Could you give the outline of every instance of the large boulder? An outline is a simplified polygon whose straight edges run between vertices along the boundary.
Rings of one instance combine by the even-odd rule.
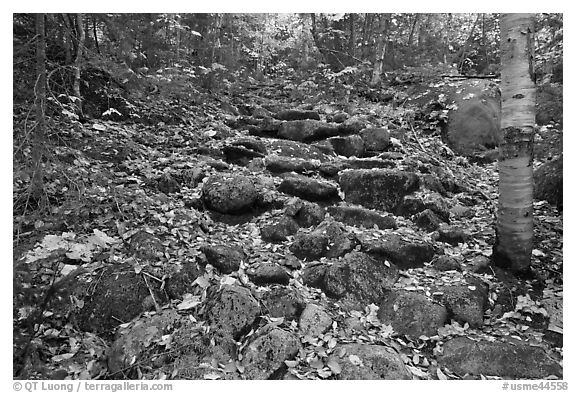
[[[348,225],[367,228],[372,228],[376,226],[380,229],[395,229],[397,226],[395,218],[389,215],[384,215],[375,211],[360,207],[352,206],[340,205],[338,206],[331,206],[327,208],[328,213],[337,220],[342,222]]]
[[[245,369],[244,374],[245,379],[258,380],[269,379],[276,372],[285,366],[284,361],[293,359],[301,348],[300,340],[295,334],[279,328],[272,328],[272,329],[256,338],[244,349],[243,354],[242,365]]]
[[[360,137],[363,139],[365,148],[366,151],[379,152],[385,151],[389,147],[390,143],[390,134],[388,130],[384,128],[367,128],[360,131]]]
[[[362,157],[364,154],[364,143],[361,137],[357,135],[350,135],[352,136],[338,137],[332,137],[327,140],[332,146],[335,152],[339,155],[347,157],[353,157],[351,156]]]
[[[365,344],[346,344],[335,347],[335,353],[342,355],[336,359],[341,368],[339,379],[344,380],[412,380],[412,375],[406,367],[399,354],[389,347],[379,345]]]
[[[302,200],[298,198],[292,198],[285,203],[285,211],[286,215],[293,218],[299,226],[306,228],[317,225],[323,221],[326,213],[323,207],[319,206],[318,204]]]
[[[407,335],[414,339],[423,335],[428,336],[433,336],[437,334],[437,329],[443,326],[447,319],[448,315],[446,308],[442,305],[435,303],[430,300],[423,294],[406,291],[398,291],[394,290],[387,294],[382,302],[377,315],[381,322],[385,324],[391,324],[395,332],[403,335]]]
[[[340,132],[338,127],[332,124],[326,123],[316,120],[296,120],[292,121],[288,121],[282,124],[278,132],[278,136],[286,139],[301,142],[306,142],[326,138],[332,136],[337,136]]]
[[[522,341],[516,340],[509,342],[496,341],[492,342],[471,340],[465,337],[456,337],[444,343],[443,354],[438,357],[439,365],[446,368],[460,376],[470,375],[477,376],[496,376],[506,379],[544,379],[552,375],[562,379],[562,367],[559,362],[550,357],[542,348],[530,345]]]
[[[435,254],[434,248],[431,244],[424,242],[403,240],[399,235],[388,235],[381,239],[376,239],[360,237],[359,238],[363,250],[377,259],[389,260],[401,269],[405,269],[421,267],[432,260]]]
[[[127,322],[147,310],[147,299],[151,298],[148,286],[140,274],[135,273],[133,268],[121,265],[113,265],[104,269],[90,288],[85,294],[84,307],[78,312],[77,319],[79,327],[84,331],[89,331],[106,335],[123,322]],[[149,284],[154,291],[157,302],[161,302],[162,296],[159,286],[153,280],[149,280]]]
[[[207,302],[206,309],[207,320],[213,328],[236,339],[248,331],[260,313],[260,307],[258,302],[252,295],[249,289],[243,287],[228,285],[224,285],[220,291],[212,291]]]
[[[500,137],[500,120],[501,114],[500,93],[497,84],[487,81],[471,80],[462,84],[453,97],[457,109],[449,112],[449,118],[445,134],[446,140],[455,152],[468,155],[478,149],[491,148],[498,145]]]
[[[280,120],[290,121],[311,119],[314,120],[320,120],[320,116],[317,111],[305,110],[300,110],[290,109],[288,110],[283,110],[277,113],[276,118]]]
[[[322,257],[335,258],[342,256],[353,249],[358,243],[356,239],[343,228],[342,224],[331,221],[326,221],[310,232],[306,232],[302,230],[298,232],[290,249],[295,256],[301,259],[314,260]]]
[[[279,156],[275,155],[270,156],[266,157],[266,168],[271,172],[276,173],[295,172],[300,173],[317,170],[320,166],[320,162],[316,160],[314,161],[309,160],[301,158],[295,158]]]
[[[311,201],[327,201],[339,199],[337,187],[327,182],[314,179],[300,175],[292,174],[285,177],[281,184],[278,187],[278,191],[283,192],[290,195],[295,196]]]
[[[163,310],[163,312],[152,316],[148,319],[140,319],[126,327],[121,328],[117,334],[117,338],[112,345],[108,353],[108,369],[111,374],[119,377],[126,370],[137,361],[139,363],[150,361],[151,358],[149,348],[152,343],[161,341],[163,335],[172,333],[175,326],[182,317],[174,310]]]
[[[472,327],[482,327],[484,320],[484,312],[486,311],[488,303],[488,290],[487,285],[480,280],[469,277],[467,278],[469,285],[459,285],[439,287],[436,292],[441,293],[440,302],[444,304],[449,312],[451,318],[463,324],[467,323]]]
[[[247,256],[241,247],[236,246],[214,245],[203,245],[200,249],[206,257],[207,262],[214,266],[221,272],[225,274],[229,274],[239,269],[242,262],[247,262]]]
[[[204,202],[208,208],[217,212],[227,214],[236,214],[243,213],[250,210],[257,201],[259,195],[257,189],[253,180],[245,176],[239,175],[213,175],[208,178],[204,184],[202,191],[202,197]]]
[[[300,316],[299,325],[300,331],[305,335],[316,337],[323,333],[331,327],[333,322],[331,317],[328,314],[321,306],[311,303],[309,303]]]
[[[387,264],[376,260],[364,253],[355,251],[344,256],[342,259],[334,260],[333,264],[326,269],[324,276],[320,284],[320,288],[329,296],[336,299],[342,300],[343,305],[347,308],[356,309],[362,309],[367,305],[371,303],[377,303],[381,301],[387,290],[390,290],[399,277],[399,270],[392,264]]]
[[[563,206],[563,155],[562,155],[544,164],[534,171],[534,181],[535,185],[534,192],[534,197],[539,200],[547,200],[551,205],[556,205],[559,210],[562,210]]]
[[[266,141],[268,151],[272,154],[283,157],[300,158],[310,161],[315,160],[322,162],[329,160],[329,156],[316,147],[308,144],[289,140],[272,139]]]
[[[262,239],[272,242],[281,242],[287,240],[287,237],[296,234],[299,228],[298,224],[291,216],[283,215],[277,222],[261,227],[261,235]]]
[[[288,287],[282,286],[272,286],[270,290],[261,294],[261,301],[264,308],[270,317],[278,318],[283,317],[286,321],[297,320],[300,316],[306,305],[305,301],[298,291]]]
[[[291,277],[287,270],[283,267],[275,263],[260,263],[257,267],[253,268],[249,268],[246,272],[252,282],[257,285],[282,284],[288,284]]]
[[[372,170],[348,170],[341,173],[339,177],[339,183],[341,188],[345,195],[345,200],[350,203],[359,204],[368,208],[385,211],[393,211],[405,195],[409,194],[417,190],[420,184],[418,176],[414,173],[395,170],[379,169]]]

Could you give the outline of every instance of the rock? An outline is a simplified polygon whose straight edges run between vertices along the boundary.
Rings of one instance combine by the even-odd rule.
[[[431,244],[423,242],[411,242],[404,240],[398,236],[393,234],[377,240],[360,237],[359,239],[362,245],[362,249],[377,259],[381,259],[388,260],[395,264],[399,269],[406,269],[420,267],[431,261],[435,253],[434,248]]]
[[[300,173],[317,170],[320,166],[320,161],[311,161],[306,159],[298,158],[292,158],[272,155],[267,157],[266,158],[266,168],[271,172],[276,173],[295,172]]]
[[[441,301],[449,311],[451,318],[463,324],[466,323],[475,328],[483,325],[484,313],[487,307],[488,301],[488,292],[484,283],[477,281],[472,281],[471,285],[465,286],[461,285],[457,286],[444,286],[437,289],[444,294],[441,295]],[[472,279],[468,278],[469,282]]]
[[[379,158],[349,158],[343,162],[347,168],[352,169],[378,169],[395,168],[397,164],[392,160],[383,159]]]
[[[162,175],[158,181],[158,190],[164,193],[164,194],[168,194],[175,193],[180,191],[180,185],[170,174],[166,173]]]
[[[296,234],[294,241],[289,248],[292,253],[298,258],[302,260],[306,260],[310,261],[319,259],[326,254],[326,249],[328,248],[329,240],[327,235],[319,232],[311,233],[300,232]]]
[[[135,273],[133,269],[120,265],[111,265],[98,274],[98,281],[80,294],[74,294],[78,299],[84,301],[84,307],[78,311],[77,318],[78,326],[84,331],[98,333],[104,335],[110,334],[113,328],[123,323],[128,322],[143,312],[147,311],[146,300],[150,295],[150,290],[140,275]],[[165,298],[160,290],[160,285],[153,280],[149,280],[149,285],[155,293],[156,301],[161,305]]]
[[[173,333],[172,338],[172,346],[173,350],[169,356],[175,358],[172,368],[169,373],[173,378],[182,379],[190,379],[194,380],[207,379],[207,376],[216,374],[222,379],[240,379],[238,373],[229,372],[225,373],[215,368],[205,366],[214,362],[221,364],[228,364],[236,359],[237,355],[237,349],[235,341],[230,335],[211,331],[199,335],[198,323],[190,321],[188,318],[184,318],[184,322],[182,326]],[[165,355],[160,355],[159,359],[164,363],[169,362],[169,358]]]
[[[247,379],[261,380],[270,378],[278,371],[285,367],[284,361],[292,359],[296,356],[301,347],[300,341],[296,335],[279,328],[274,328],[253,340],[243,351],[243,355],[242,364],[245,369],[243,376]]]
[[[316,147],[308,144],[299,142],[286,140],[273,139],[271,140],[266,140],[268,152],[279,156],[295,158],[300,158],[308,160],[317,160],[321,162],[325,162],[329,160],[328,156]]]
[[[333,156],[337,155],[331,143],[326,140],[321,140],[311,143],[312,144],[310,145],[316,148],[328,156]]]
[[[209,294],[209,298],[206,305],[206,316],[208,321],[213,328],[220,331],[224,334],[229,335],[236,339],[248,331],[260,313],[259,305],[252,295],[249,289],[243,287],[228,285],[224,285],[220,291],[213,291]]]
[[[230,127],[237,128],[247,129],[250,135],[260,137],[276,137],[279,130],[283,122],[279,120],[270,118],[266,118],[262,119],[258,119],[261,120],[255,124],[242,125],[237,122]]]
[[[255,158],[262,158],[266,156],[261,153],[248,148],[243,146],[231,145],[227,145],[223,147],[223,152],[226,158],[226,161],[230,163],[242,166],[248,165],[251,160]]]
[[[312,260],[325,256],[329,258],[336,258],[345,254],[350,251],[358,244],[355,238],[349,235],[344,229],[341,224],[330,221],[325,221],[314,230],[308,233],[303,231],[298,232],[290,249],[297,258]]]
[[[301,274],[303,284],[310,287],[314,287],[319,288],[322,284],[325,274],[329,266],[323,263],[313,262],[311,263],[307,263]]]
[[[554,205],[561,211],[563,208],[563,155],[561,154],[560,156],[544,164],[534,171],[534,197],[538,200],[545,200]]]
[[[453,98],[455,102],[457,109],[449,112],[445,136],[450,146],[455,152],[463,154],[472,153],[480,147],[487,148],[498,146],[500,131],[500,93],[497,84],[486,81],[479,81],[475,80],[464,83]]]
[[[449,203],[440,195],[436,193],[432,193],[423,197],[412,195],[406,195],[403,199],[401,203],[397,206],[396,213],[397,214],[408,218],[413,215],[421,212],[427,209],[429,209],[439,218],[446,223],[449,223],[450,217]]]
[[[382,152],[386,150],[390,145],[390,135],[388,130],[384,128],[367,128],[360,131],[359,135],[363,139],[365,148],[368,151],[378,152]]]
[[[263,141],[257,138],[251,138],[246,137],[240,138],[231,142],[232,146],[241,146],[258,153],[265,155],[267,154],[267,150],[266,145]]]
[[[255,268],[251,268],[247,270],[247,274],[252,282],[257,285],[281,284],[285,285],[288,284],[291,277],[287,270],[281,266],[275,263],[262,263]]]
[[[271,290],[262,294],[262,301],[263,309],[266,310],[269,316],[275,318],[283,317],[287,321],[294,320],[298,320],[306,305],[305,301],[298,291],[295,290],[288,287],[278,286],[273,286]]]
[[[348,225],[367,228],[374,228],[375,225],[380,229],[395,229],[397,226],[396,221],[393,216],[385,216],[375,211],[359,207],[340,205],[338,206],[332,206],[328,207],[328,213],[336,219]]]
[[[299,327],[302,334],[306,336],[317,337],[332,326],[332,318],[328,314],[321,306],[311,303],[309,303],[303,311],[299,321]]]
[[[207,176],[204,172],[203,168],[198,166],[193,168],[186,169],[181,171],[180,178],[182,179],[182,183],[190,188],[194,188]]]
[[[327,120],[328,122],[341,123],[345,122],[349,117],[349,115],[348,114],[344,112],[339,112],[341,113],[336,113],[332,115],[327,115]]]
[[[350,159],[331,162],[322,163],[319,169],[322,174],[328,177],[335,177],[340,172],[346,169],[375,169],[394,168],[396,167],[396,163],[392,161],[375,158],[348,158]]]
[[[154,235],[143,230],[137,232],[130,237],[129,248],[132,253],[138,258],[145,260],[158,260],[164,253],[164,247],[160,239]]]
[[[295,219],[299,226],[306,228],[317,225],[323,221],[325,216],[325,210],[317,204],[302,200],[298,198],[292,198],[285,203],[285,214]]]
[[[280,218],[278,222],[274,224],[267,225],[261,228],[261,235],[262,239],[271,242],[281,242],[287,240],[287,237],[293,235],[298,231],[299,227],[298,223],[291,217],[285,215]]]
[[[466,233],[463,229],[454,226],[442,225],[438,230],[439,238],[438,236],[438,241],[450,244],[450,245],[455,246],[461,243],[465,243],[469,239],[470,235]]]
[[[445,255],[440,255],[433,263],[434,268],[439,271],[462,271],[461,265],[459,261],[454,257],[449,256]]]
[[[305,176],[295,174],[286,176],[278,188],[278,191],[305,199],[311,201],[322,201],[339,200],[337,187],[326,182],[313,179]]]
[[[335,347],[335,354],[343,354],[336,359],[342,369],[338,379],[345,380],[412,380],[412,375],[404,364],[399,354],[392,349],[384,346],[368,344],[346,344]]]
[[[436,230],[440,227],[443,222],[433,211],[429,209],[425,209],[425,210],[421,212],[416,214],[413,218],[413,222],[419,227],[427,231],[428,232],[432,232]]]
[[[493,342],[472,340],[465,337],[457,337],[445,342],[443,349],[443,354],[439,356],[438,361],[440,366],[449,368],[453,372],[460,376],[471,375],[497,376],[506,379],[545,379],[552,374],[562,380],[562,366],[545,352],[542,348],[530,345],[518,340],[507,342],[497,341]]]
[[[251,209],[258,199],[258,192],[252,179],[241,175],[213,175],[208,178],[204,184],[202,191],[202,197],[205,204],[208,208],[217,212],[227,214],[238,214],[243,213]]]
[[[159,342],[163,335],[171,333],[175,325],[182,317],[174,310],[163,310],[162,313],[154,315],[147,319],[139,319],[125,328],[121,328],[118,334],[119,337],[114,342],[107,353],[108,357],[108,369],[111,375],[123,373],[136,361],[140,363],[144,363],[150,361],[150,352],[149,347],[151,343]]]
[[[407,291],[401,291],[393,290],[385,296],[383,301],[379,305],[378,317],[382,323],[392,325],[394,331],[402,335],[409,335],[413,340],[423,335],[431,337],[437,334],[437,329],[444,326],[448,316],[446,308],[442,305],[435,303],[430,300],[423,294]]]
[[[336,136],[340,133],[338,127],[332,124],[326,123],[316,120],[295,120],[293,121],[288,121],[282,124],[278,132],[279,137],[293,141],[304,142],[326,138],[332,136]]]
[[[483,255],[477,255],[468,262],[470,266],[469,267],[471,272],[481,274],[493,274],[493,271],[490,269],[491,265],[491,259]]]
[[[252,116],[255,118],[262,118],[262,119],[266,118],[270,118],[272,115],[272,113],[266,109],[262,107],[257,107],[253,109]]]
[[[474,215],[474,211],[470,208],[464,206],[458,203],[455,204],[455,205],[450,208],[449,212],[457,218],[472,218]]]
[[[247,256],[240,246],[227,246],[221,245],[217,246],[209,245],[203,245],[200,249],[205,255],[208,263],[209,263],[219,270],[222,274],[229,274],[239,269],[242,262],[247,262]]]
[[[364,143],[361,137],[357,135],[350,135],[352,136],[340,137],[332,137],[326,140],[332,145],[334,150],[337,154],[342,156],[349,157],[355,156],[358,157],[362,157],[364,153]]]
[[[342,134],[349,134],[356,133],[365,128],[366,126],[366,122],[358,117],[354,116],[344,121],[343,123],[339,124],[338,128]]]
[[[359,204],[365,207],[385,211],[394,211],[397,205],[401,202],[403,197],[419,188],[419,180],[417,175],[413,173],[394,170],[380,169],[373,170],[350,170],[342,172],[339,177],[339,183],[342,190],[345,194],[345,200],[350,203]]]
[[[277,119],[286,121],[301,120],[311,119],[314,120],[320,120],[320,116],[318,112],[314,111],[306,110],[284,110],[279,112],[276,116]]]
[[[398,269],[391,263],[389,267],[383,263],[372,258],[364,253],[355,251],[347,254],[340,260],[334,260],[333,264],[327,268],[322,281],[319,287],[329,296],[336,299],[343,299],[346,307],[361,310],[368,304],[380,302],[386,291],[391,289],[394,283],[398,280],[399,274]]]
[[[166,287],[166,291],[170,299],[182,299],[183,295],[187,293],[191,293],[194,281],[201,275],[201,272],[196,261],[183,261],[181,265],[175,265],[174,270],[170,272]]]

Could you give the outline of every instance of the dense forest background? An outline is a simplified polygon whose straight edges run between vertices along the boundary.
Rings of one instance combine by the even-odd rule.
[[[22,379],[557,379],[562,377],[563,240],[562,236],[563,14],[534,13],[528,76],[536,92],[528,161],[534,164],[534,204],[530,203],[530,246],[523,274],[493,262],[497,210],[501,107],[502,48],[501,15],[490,13],[201,13],[22,13],[13,15],[13,376]]]

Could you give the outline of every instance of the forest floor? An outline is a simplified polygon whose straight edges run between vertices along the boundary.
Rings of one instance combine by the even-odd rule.
[[[248,81],[226,94],[199,93],[186,102],[163,96],[141,98],[140,113],[161,113],[165,121],[147,123],[92,120],[82,123],[54,116],[49,121],[44,180],[45,195],[34,197],[27,193],[32,173],[18,160],[28,152],[19,151],[19,141],[14,141],[14,376],[20,378],[61,379],[118,378],[111,370],[114,344],[130,327],[127,320],[104,321],[119,326],[118,332],[86,328],[79,308],[96,305],[74,293],[77,282],[92,282],[109,265],[133,271],[152,293],[152,282],[164,283],[192,260],[202,266],[189,289],[163,299],[152,297],[152,303],[144,307],[135,320],[145,320],[171,309],[196,324],[206,323],[203,307],[210,299],[212,290],[227,285],[249,288],[259,300],[275,286],[256,282],[253,270],[266,262],[281,265],[290,278],[280,286],[301,298],[299,304],[318,303],[330,317],[330,326],[312,338],[299,327],[303,319],[280,317],[262,311],[260,319],[235,338],[233,363],[210,362],[196,378],[249,378],[250,372],[244,369],[247,346],[266,329],[281,328],[296,336],[298,350],[266,374],[252,374],[254,378],[339,379],[347,366],[334,361],[334,356],[343,358],[341,344],[375,344],[394,349],[413,379],[505,378],[511,374],[459,371],[442,359],[444,344],[458,336],[488,342],[515,339],[543,351],[546,357],[562,365],[563,243],[563,213],[544,201],[534,201],[535,240],[532,261],[533,277],[519,279],[488,264],[494,240],[494,216],[498,193],[497,162],[475,163],[454,153],[441,139],[434,115],[401,99],[387,104],[354,98],[343,104],[312,90],[304,90],[287,80],[271,82]],[[317,288],[303,284],[303,273],[311,262],[294,257],[294,233],[287,234],[282,241],[262,240],[262,228],[278,224],[294,199],[277,188],[286,177],[266,168],[268,154],[242,150],[237,155],[223,153],[237,141],[258,141],[274,152],[272,137],[250,135],[249,128],[256,108],[265,108],[268,114],[288,109],[314,110],[324,118],[341,112],[363,121],[365,127],[389,127],[393,140],[387,156],[397,169],[431,174],[440,166],[461,190],[444,195],[449,207],[462,206],[462,213],[451,211],[450,224],[466,231],[465,238],[452,244],[438,239],[438,231],[428,231],[417,225],[411,216],[395,216],[397,229],[340,224],[349,238],[360,239],[354,249],[361,250],[371,241],[389,237],[392,232],[404,239],[417,239],[433,246],[433,257],[421,266],[402,268],[392,289],[420,293],[434,300],[438,286],[471,286],[471,277],[487,288],[481,324],[471,324],[453,316],[433,334],[412,337],[399,333],[376,317],[380,304],[366,304],[359,311],[346,308]],[[258,178],[267,207],[248,215],[226,217],[201,206],[206,179],[221,173]],[[174,358],[161,364],[142,358],[142,347],[122,370],[125,378],[179,378]],[[248,255],[239,268],[227,274],[205,262],[204,248],[219,245],[237,245]],[[550,126],[538,129],[535,167],[546,161],[561,145],[543,146],[561,138],[561,131]],[[177,329],[149,340],[156,354],[169,351],[166,342]],[[316,168],[302,172],[305,176],[339,187],[336,179],[323,176]],[[141,249],[134,245],[135,235],[144,232],[148,234]],[[453,268],[439,269],[440,257],[456,262]],[[423,186],[416,195],[425,201],[433,192]],[[350,162],[347,158],[328,154],[327,162]],[[330,258],[322,257],[319,261],[330,266]],[[394,94],[401,95],[403,86],[396,86]],[[356,366],[362,359],[347,357]],[[153,251],[139,254],[146,246]],[[354,317],[358,324],[349,328]]]

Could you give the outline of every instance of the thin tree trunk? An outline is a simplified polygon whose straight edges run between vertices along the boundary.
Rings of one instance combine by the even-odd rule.
[[[36,44],[36,74],[37,76],[35,88],[35,107],[37,124],[33,134],[32,147],[32,157],[34,170],[32,180],[30,195],[38,200],[43,193],[42,148],[44,143],[45,127],[45,115],[46,91],[46,53],[45,20],[44,22],[45,14],[40,13],[36,15],[36,33],[37,37]]]
[[[351,13],[349,16],[349,28],[350,32],[348,46],[348,52],[350,56],[354,57],[355,55],[355,30],[354,26],[355,20],[355,14]]]
[[[77,99],[76,104],[79,116],[82,117],[83,116],[82,109],[82,98],[80,90],[80,86],[83,52],[84,42],[85,38],[83,26],[82,21],[82,14],[78,13],[76,16],[76,22],[77,44],[77,48],[74,71],[75,71],[74,77],[73,90],[74,95]]]
[[[410,49],[413,39],[416,28],[420,15],[421,14],[414,14],[414,18],[409,35],[408,41],[407,44],[408,48]]]
[[[97,34],[97,27],[96,18],[93,14],[92,23],[93,33],[95,45],[96,49],[98,54],[101,54],[100,50],[99,45]]]
[[[493,249],[493,257],[495,264],[518,273],[529,272],[533,243],[533,149],[535,118],[535,89],[532,70],[534,20],[532,14],[503,14],[500,19],[501,39],[501,55],[502,69],[501,74],[502,112],[501,123],[502,141],[499,146],[500,152],[498,165],[499,171],[499,204],[497,214],[496,240]]]

